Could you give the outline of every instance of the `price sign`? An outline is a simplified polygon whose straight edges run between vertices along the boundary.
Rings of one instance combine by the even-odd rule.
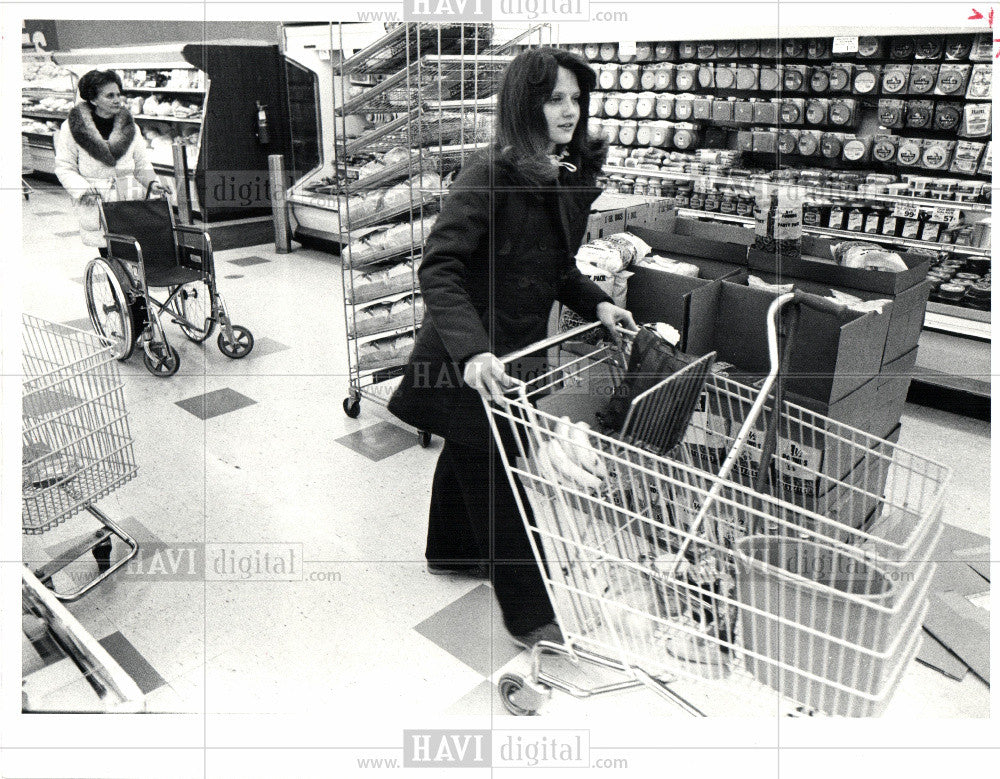
[[[833,54],[842,54],[857,53],[859,50],[859,40],[858,36],[839,36],[833,38],[832,50]]]
[[[906,219],[917,219],[920,215],[920,208],[917,204],[902,202],[897,202],[894,207],[893,212],[893,216]]]
[[[931,221],[940,222],[952,226],[958,223],[960,219],[960,210],[949,207],[938,206],[933,209],[930,217]]]
[[[620,56],[635,56],[637,53],[637,43],[634,41],[628,41],[626,42],[620,42],[618,46],[618,52]]]

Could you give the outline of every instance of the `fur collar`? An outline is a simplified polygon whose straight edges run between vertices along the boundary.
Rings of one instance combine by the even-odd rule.
[[[74,106],[69,113],[68,121],[71,134],[75,142],[93,158],[110,167],[114,167],[116,163],[129,149],[135,137],[136,127],[130,111],[124,107],[114,118],[114,126],[110,136],[106,141],[99,133],[94,122],[92,109],[88,103],[83,102]]]

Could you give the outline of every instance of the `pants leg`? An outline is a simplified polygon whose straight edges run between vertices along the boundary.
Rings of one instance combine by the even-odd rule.
[[[473,525],[452,460],[452,448],[446,441],[437,462],[432,485],[425,558],[430,562],[441,564],[473,564],[488,560],[488,544],[484,533]]]
[[[513,493],[500,456],[491,437],[480,446],[472,446],[446,441],[452,474],[464,501],[466,515],[463,527],[471,528],[478,543],[488,549],[494,588],[507,630],[519,636],[553,619],[554,614]],[[452,523],[452,528],[457,528],[458,523]]]

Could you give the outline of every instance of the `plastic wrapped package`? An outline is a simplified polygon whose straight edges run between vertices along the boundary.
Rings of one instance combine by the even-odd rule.
[[[358,344],[359,369],[364,370],[375,370],[401,364],[407,360],[413,347],[414,340],[411,334],[402,336],[382,338]]]
[[[576,261],[593,266],[610,273],[616,273],[623,270],[633,263],[644,258],[649,254],[651,247],[640,238],[629,233],[616,233],[591,242],[581,247],[576,254]]]

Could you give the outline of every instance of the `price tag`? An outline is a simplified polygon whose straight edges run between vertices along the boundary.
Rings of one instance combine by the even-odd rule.
[[[916,204],[904,202],[897,202],[894,207],[893,212],[893,216],[906,219],[915,219],[919,218],[920,212],[920,207]]]
[[[634,41],[629,41],[627,42],[620,42],[618,46],[618,52],[620,56],[635,56],[637,53],[637,43]]]
[[[857,53],[859,50],[859,38],[856,36],[839,36],[833,38],[832,51],[833,54],[842,54]]]
[[[931,211],[930,221],[940,222],[952,226],[958,223],[960,218],[960,210],[949,207],[938,206]]]

